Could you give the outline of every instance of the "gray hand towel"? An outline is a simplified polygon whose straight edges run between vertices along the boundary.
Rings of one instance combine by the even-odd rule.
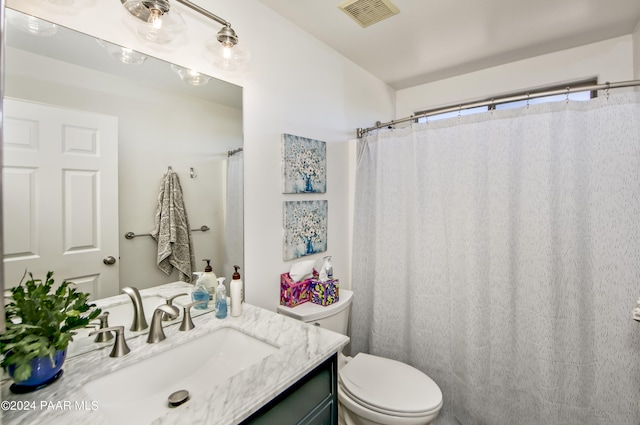
[[[192,272],[196,270],[191,233],[181,187],[177,173],[168,170],[164,177],[159,195],[155,219],[155,228],[150,232],[152,237],[158,242],[157,257],[157,266],[167,275],[171,274],[174,268],[178,269],[180,281],[191,282]]]

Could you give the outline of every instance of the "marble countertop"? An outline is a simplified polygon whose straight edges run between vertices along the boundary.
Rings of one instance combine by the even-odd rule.
[[[84,385],[93,380],[226,326],[232,327],[277,346],[279,350],[265,358],[260,362],[242,370],[230,378],[222,385],[214,387],[202,394],[193,394],[188,402],[176,408],[166,407],[152,423],[156,425],[181,424],[236,424],[245,419],[348,343],[348,337],[277,314],[245,303],[242,316],[217,319],[214,314],[204,314],[193,318],[196,328],[187,332],[180,332],[175,324],[165,328],[166,340],[155,344],[148,344],[145,337],[137,337],[127,341],[132,352],[121,358],[110,358],[111,345],[67,360],[63,367],[64,373],[58,381],[47,387],[29,394],[17,395],[10,391],[11,380],[2,381],[2,424],[7,425],[63,424],[68,425],[110,425],[109,418],[101,413],[99,403],[91,399],[83,389]],[[182,283],[173,283],[141,291],[142,295],[157,293],[167,296],[183,291],[191,285]]]

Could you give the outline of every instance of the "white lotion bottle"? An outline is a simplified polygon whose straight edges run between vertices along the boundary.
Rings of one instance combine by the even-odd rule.
[[[230,285],[231,311],[231,316],[234,317],[240,316],[242,314],[243,290],[243,283],[240,276],[238,272],[239,266],[234,266],[235,270]]]
[[[197,283],[202,282],[206,288],[209,294],[209,300],[215,304],[215,300],[216,284],[217,277],[213,271],[210,263],[211,259],[203,259],[207,264]]]

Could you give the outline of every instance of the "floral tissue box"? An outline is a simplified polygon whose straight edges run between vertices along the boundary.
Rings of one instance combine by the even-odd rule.
[[[294,307],[305,302],[309,301],[309,286],[312,279],[306,279],[299,282],[294,282],[288,273],[281,274],[280,293],[280,304],[290,307]]]
[[[336,302],[339,301],[339,279],[335,279],[324,282],[314,279],[310,282],[310,298],[311,302],[324,306],[327,306]]]

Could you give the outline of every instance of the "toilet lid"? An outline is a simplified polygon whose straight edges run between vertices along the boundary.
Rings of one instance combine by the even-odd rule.
[[[340,370],[339,375],[343,390],[347,393],[356,401],[375,410],[405,414],[417,414],[424,413],[440,408],[442,401],[442,394],[436,383],[430,378],[419,370],[404,363],[363,353],[359,353]]]

